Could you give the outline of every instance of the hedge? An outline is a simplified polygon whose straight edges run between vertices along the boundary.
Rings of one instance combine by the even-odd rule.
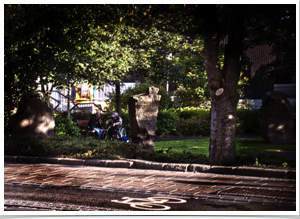
[[[175,109],[161,110],[158,112],[156,132],[156,136],[205,136],[209,135],[210,131],[210,109],[205,109],[193,107],[186,107]],[[259,110],[237,109],[237,113],[236,134],[259,134],[259,130],[258,117]],[[131,135],[130,124],[129,112],[124,110],[122,113],[123,125],[129,137]],[[88,119],[91,114],[73,113],[72,117],[76,119]],[[103,121],[106,121],[107,117],[106,113],[101,115]]]

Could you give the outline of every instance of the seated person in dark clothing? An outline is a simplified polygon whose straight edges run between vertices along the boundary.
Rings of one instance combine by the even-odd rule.
[[[103,128],[103,122],[101,118],[100,119],[101,113],[101,111],[100,110],[96,110],[96,114],[93,114],[90,119],[88,123],[88,129],[90,130],[94,130],[92,131],[97,132],[97,134],[98,140],[100,138],[102,133],[103,133],[104,129]]]
[[[116,134],[118,129],[119,129],[122,124],[122,119],[119,115],[118,117],[118,113],[115,112],[110,119],[106,121],[106,125],[112,126],[111,127],[108,131],[108,136],[110,136],[110,137]]]

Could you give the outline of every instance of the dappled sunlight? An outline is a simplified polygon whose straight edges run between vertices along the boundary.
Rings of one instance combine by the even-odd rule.
[[[27,130],[29,129],[34,131],[34,133],[39,134],[46,134],[50,130],[54,130],[55,126],[55,122],[51,117],[50,115],[46,116],[40,116],[32,115],[28,118],[21,119],[19,127],[23,130]]]
[[[187,152],[206,154],[208,155],[209,143],[209,139],[202,139],[200,140],[186,140],[174,141],[158,142],[154,142],[156,151],[157,150],[164,150],[164,151],[171,147],[171,150],[169,151],[177,152],[181,152],[184,150]]]
[[[284,125],[280,125],[275,129],[278,131],[284,129],[285,126]]]
[[[264,151],[271,152],[282,152],[282,150],[274,149],[267,149]]]
[[[31,117],[27,119],[23,119],[20,123],[20,127],[22,128],[26,128],[28,126],[32,125],[34,123],[35,115],[32,115]]]
[[[274,127],[274,124],[271,124],[267,127],[270,129]]]

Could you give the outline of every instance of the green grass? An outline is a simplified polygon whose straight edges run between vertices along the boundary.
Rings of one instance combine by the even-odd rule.
[[[208,156],[209,154],[209,139],[200,139],[196,140],[188,140],[168,141],[154,142],[155,148],[157,150],[163,150],[164,152],[170,148],[171,148],[170,151],[178,153],[182,153],[185,149],[186,152],[190,152],[196,154],[202,154]]]
[[[285,150],[296,150],[296,143],[291,144],[287,145],[276,145],[268,143],[264,139],[260,138],[240,138],[236,140],[236,155],[241,156],[258,155],[263,153],[278,152]],[[170,151],[181,153],[185,150],[187,152],[209,156],[209,145],[210,139],[198,139],[194,140],[189,140],[169,141],[155,142],[155,150],[161,150],[165,151],[171,148]]]
[[[5,136],[4,141],[4,155],[25,156],[65,157],[72,158],[99,159],[111,159],[134,158],[152,161],[175,163],[184,163],[209,164],[209,139],[189,140],[155,142],[155,149],[148,151],[138,149],[136,144],[120,142],[102,141],[89,137],[88,138],[64,136],[56,137],[39,137],[35,138],[30,136],[14,137]],[[261,138],[254,138],[248,139],[244,139],[236,139],[236,152],[237,158],[234,166],[255,166],[273,168],[282,168],[295,169],[296,165],[296,161],[281,157],[275,154],[265,155],[269,153],[285,150],[296,150],[296,143],[288,145],[273,145],[265,141]]]
[[[267,168],[284,168],[295,169],[296,165],[296,161],[280,156],[276,154],[268,154],[274,152],[278,152],[288,150],[296,150],[296,144],[295,140],[292,144],[286,145],[277,145],[271,144],[267,142],[262,138],[237,138],[236,141],[236,156],[237,156],[235,164],[237,166],[255,166]],[[181,160],[188,161],[185,163],[195,163],[208,164],[209,150],[209,139],[200,139],[196,140],[191,140],[169,141],[155,142],[155,150],[149,153],[141,154],[137,154],[144,158],[159,161],[163,161],[163,159],[168,159],[174,162],[179,162]],[[188,154],[190,156],[185,156]]]
[[[236,152],[237,156],[257,155],[265,153],[276,152],[278,152],[288,150],[296,150],[296,144],[295,139],[292,144],[287,145],[273,144],[269,143],[262,138],[254,138],[252,139],[236,139]]]

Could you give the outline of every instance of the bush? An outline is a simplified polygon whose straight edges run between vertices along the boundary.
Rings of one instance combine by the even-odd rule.
[[[156,132],[156,136],[192,136],[199,135],[206,136],[210,134],[210,109],[206,109],[191,107],[187,107],[185,108],[162,110],[158,112]],[[243,134],[248,133],[255,134],[259,134],[258,115],[259,110],[237,109],[236,132],[238,134]],[[124,127],[126,131],[128,136],[131,136],[129,117],[128,111],[123,110],[122,116],[123,120]]]
[[[159,109],[161,110],[169,108],[172,105],[171,96],[166,90],[163,86],[152,83],[152,82],[147,81],[143,83],[137,82],[136,83],[135,87],[126,89],[121,95],[121,105],[122,109],[127,110],[129,106],[129,99],[132,95],[143,94],[141,93],[146,93],[147,88],[153,86],[159,88],[158,95],[161,95],[161,99],[159,103]],[[115,93],[109,93],[108,97],[109,99],[107,103],[108,103],[109,107],[110,110],[114,110],[116,103],[115,97]]]
[[[80,134],[80,130],[78,126],[76,121],[73,121],[73,119],[70,115],[70,117],[64,117],[63,115],[59,115],[55,117],[55,124],[54,135],[57,136],[79,136]]]
[[[198,119],[200,118],[203,119],[210,120],[210,109],[205,109],[194,107],[187,107],[183,108],[175,109],[174,111],[178,116],[181,119],[192,119],[190,118],[194,117]]]
[[[122,116],[121,116],[123,120],[123,126],[126,131],[127,136],[131,136],[130,120],[129,114],[128,110],[124,111],[126,110],[122,110]]]
[[[92,113],[85,113],[81,111],[77,111],[79,112],[73,112],[72,111],[71,116],[77,120],[89,120],[91,117]],[[102,118],[102,115],[101,116]]]
[[[162,110],[158,112],[157,123],[156,131],[156,135],[161,136],[165,135],[169,135],[176,134],[176,122],[178,122],[178,118],[176,114],[173,112],[169,110]]]
[[[177,133],[180,136],[193,136],[198,135],[200,136],[205,135],[209,135],[210,131],[210,120],[193,117],[185,120],[183,117],[179,122],[176,123]]]
[[[194,107],[184,107],[186,108],[171,109],[159,110],[157,119],[156,136],[191,136],[200,135],[205,136],[209,135],[210,131],[210,109],[206,109]],[[238,134],[244,134],[248,133],[255,134],[259,134],[259,130],[258,117],[259,110],[253,110],[242,108],[244,109],[237,109],[236,132]],[[122,109],[123,126],[126,130],[127,136],[131,136],[130,119],[128,110]],[[86,114],[79,112],[71,114],[75,119],[89,119],[92,114]],[[65,123],[56,128],[63,133],[68,133]],[[109,112],[101,114],[102,121],[106,121],[108,116],[112,114],[110,110]]]
[[[181,136],[188,135],[209,135],[210,131],[210,109],[206,109],[193,107],[184,107],[186,108],[181,108],[173,110],[169,110],[175,112],[179,120],[176,125],[176,130],[177,134]],[[253,110],[242,108],[244,109],[237,109],[236,116],[237,114],[236,127],[236,133],[239,134],[251,133],[252,134],[260,134],[259,130],[258,117],[259,110]]]
[[[129,143],[110,141],[101,141],[95,138],[91,137],[84,138],[82,137],[73,137],[64,135],[66,136],[48,137],[41,136],[37,137],[29,136],[11,137],[5,136],[4,153],[5,155],[26,156],[60,157],[77,158],[100,159],[110,159],[131,158],[135,158],[135,152],[137,148],[137,145]]]
[[[259,108],[258,110],[242,109],[237,109],[236,116],[237,114],[237,133],[240,134],[249,133],[254,134],[258,134],[260,133],[259,129],[258,118]]]
[[[209,135],[210,131],[210,109],[205,109],[194,107],[184,107],[186,108],[181,108],[173,110],[168,110],[171,111],[175,114],[177,118],[175,123],[176,129],[175,131],[176,135],[183,136],[205,135]]]

